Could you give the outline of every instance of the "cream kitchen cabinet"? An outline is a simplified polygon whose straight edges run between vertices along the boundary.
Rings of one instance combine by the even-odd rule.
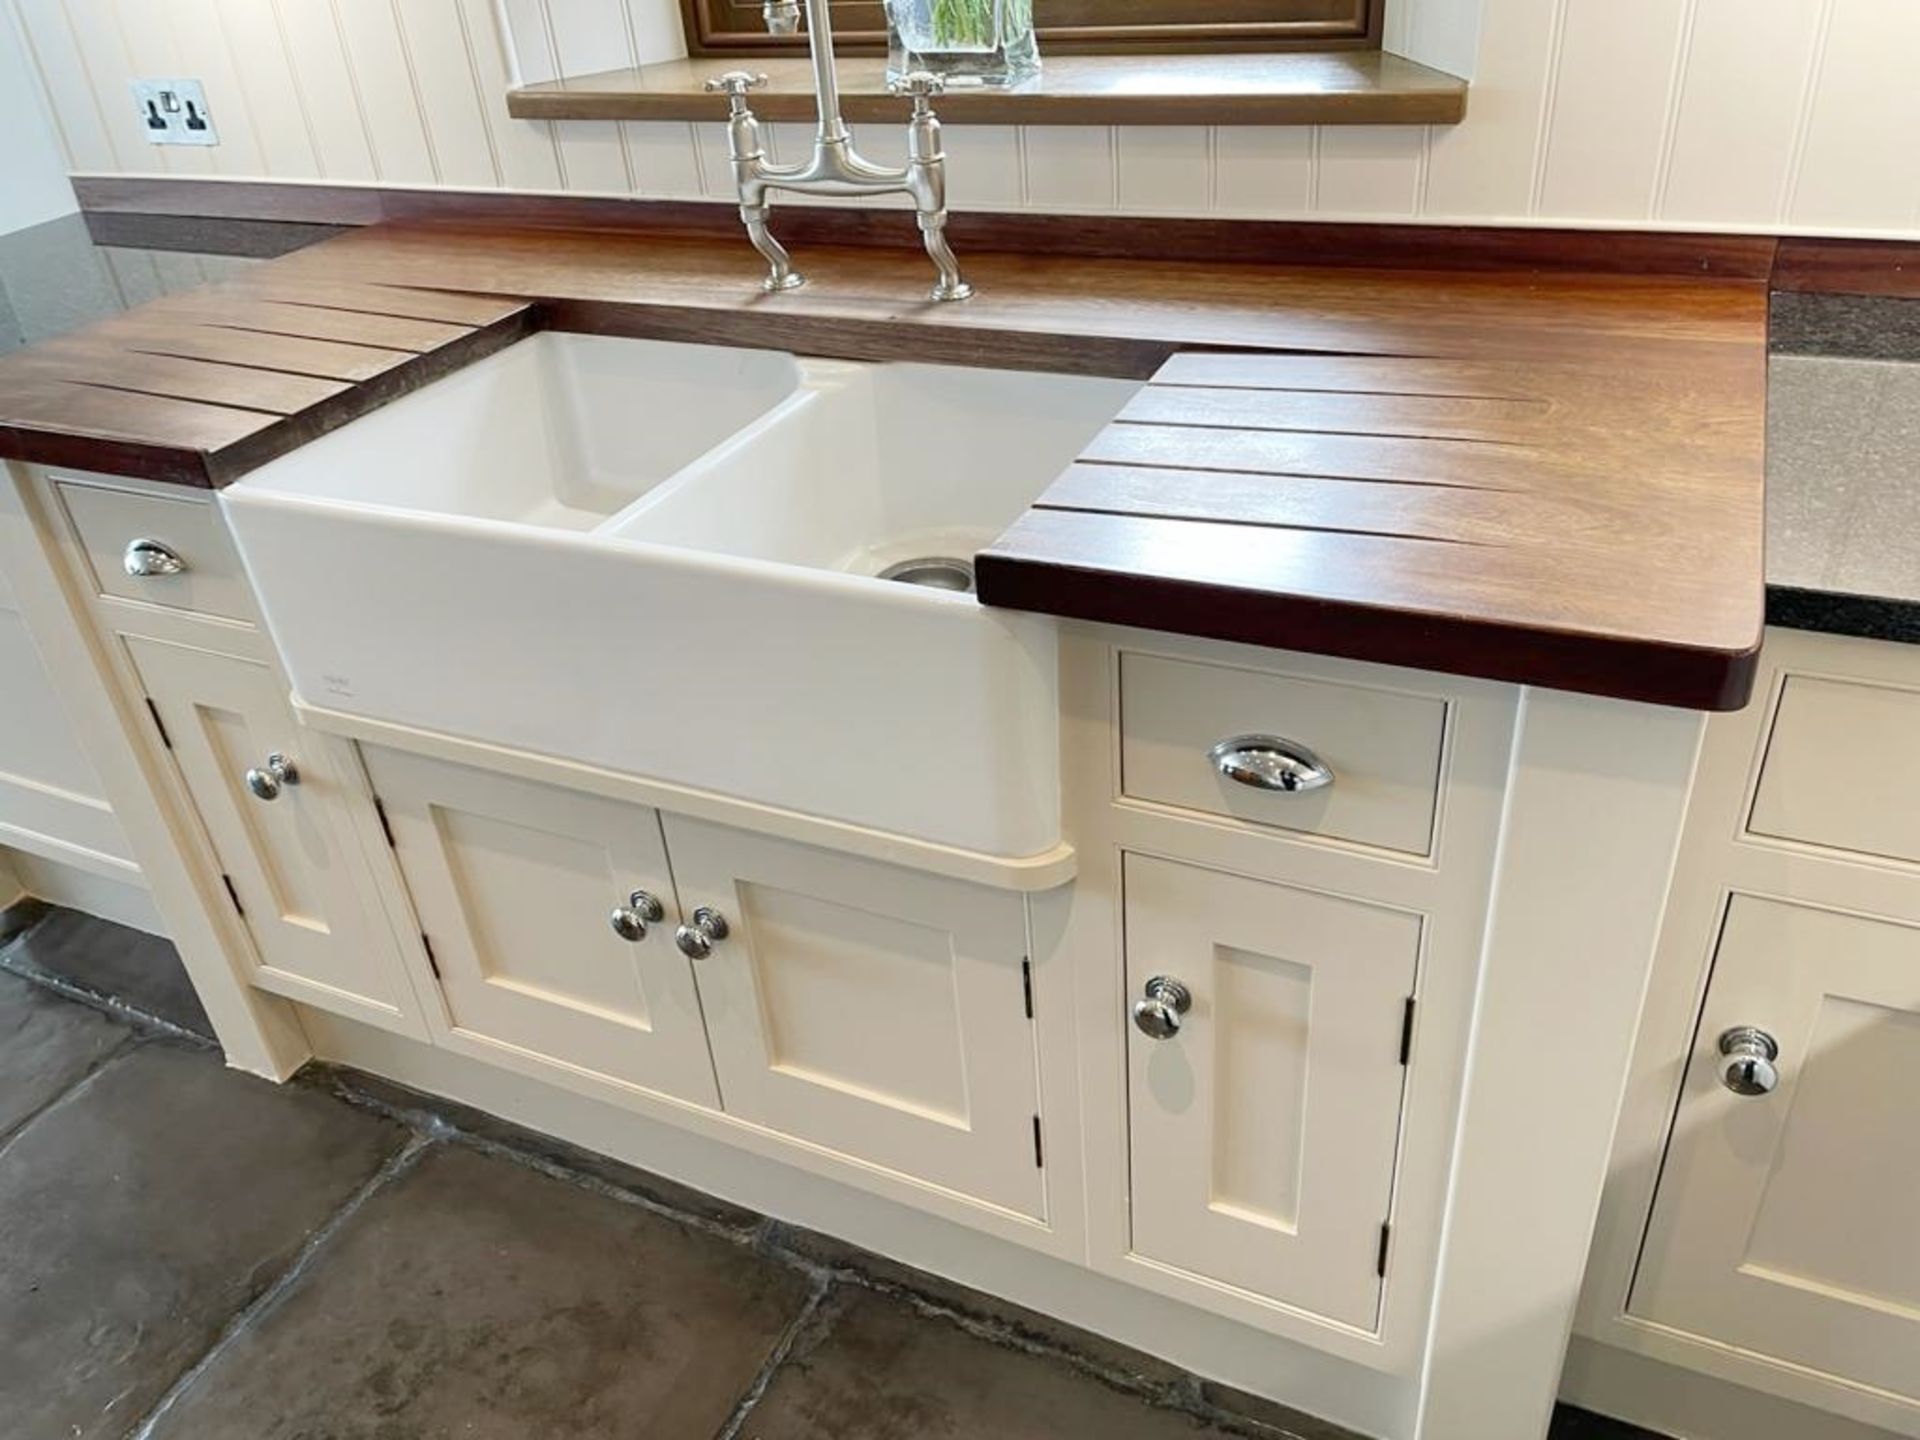
[[[1025,908],[1022,896],[670,814],[666,836],[682,904],[691,920],[727,929],[714,941],[681,932],[697,959],[695,969],[724,1107],[729,1114],[870,1165],[898,1172],[1033,1218],[1045,1215],[1038,1071]]]
[[[374,898],[348,811],[365,800],[343,775],[350,758],[342,745],[297,726],[272,665],[183,643],[130,634],[120,638],[185,793],[221,871],[221,878],[255,955],[254,982],[266,989],[411,1033],[416,1027],[416,1007],[398,962],[392,934]]]
[[[628,801],[369,744],[361,753],[390,830],[446,1015],[436,1023],[442,1043],[598,1094],[649,1091],[712,1110],[856,1166],[880,1170],[1038,1220],[1045,1210],[1025,903],[1015,894],[669,813]]]
[[[1133,1253],[1160,1264],[1269,1297],[1366,1331],[1377,1327],[1405,1076],[1407,1028],[1421,933],[1420,917],[1400,910],[1145,856],[1124,860],[1126,971],[1134,1002],[1128,1050]]]
[[[1727,913],[1628,1312],[1680,1331],[1709,1335],[1742,1350],[1832,1374],[1920,1403],[1920,1100],[1909,1078],[1920,1071],[1920,927],[1755,896],[1735,895]]]
[[[392,749],[365,745],[361,754],[388,825],[446,1013],[435,1024],[442,1042],[562,1080],[574,1077],[648,1090],[711,1107],[719,1100],[689,963],[672,944],[677,905],[656,810]]]

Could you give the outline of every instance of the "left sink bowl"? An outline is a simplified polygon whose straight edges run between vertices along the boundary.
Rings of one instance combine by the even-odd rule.
[[[1038,856],[1059,844],[1057,653],[1052,619],[983,607],[969,596],[917,590],[800,554],[787,539],[831,521],[850,546],[889,541],[886,528],[911,513],[915,535],[950,514],[954,538],[985,539],[1057,476],[1135,390],[1128,381],[982,371],[876,366],[806,360],[782,353],[544,332],[316,440],[222,491],[220,496],[300,700],[323,709],[532,751],[853,825],[1003,857]],[[817,412],[841,427],[941,428],[935,463],[903,468],[891,456],[913,449],[882,433],[860,462],[821,448]],[[738,544],[778,520],[779,546]],[[867,501],[829,504],[836,483]],[[993,443],[953,443],[969,427]]]

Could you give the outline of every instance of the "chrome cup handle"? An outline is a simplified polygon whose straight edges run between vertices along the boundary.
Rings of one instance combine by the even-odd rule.
[[[1297,742],[1271,734],[1245,734],[1224,739],[1208,750],[1208,759],[1220,775],[1248,787],[1269,792],[1300,793],[1332,786],[1336,775],[1311,749]]]

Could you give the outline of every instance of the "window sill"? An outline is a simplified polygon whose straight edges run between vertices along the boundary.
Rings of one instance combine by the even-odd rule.
[[[939,100],[940,119],[951,124],[1128,125],[1453,124],[1465,114],[1467,81],[1378,50],[1165,56],[1067,55],[1047,58],[1040,76],[1009,89],[955,89]],[[810,121],[815,113],[809,62],[798,58],[729,59],[709,57],[668,62],[519,87],[508,91],[508,112],[516,118],[560,120],[721,120],[726,112],[723,98],[703,91],[704,80],[728,70],[746,68],[767,74],[771,83],[752,98],[756,114],[769,121]],[[884,92],[884,58],[856,56],[839,59],[843,111],[850,121],[899,120],[905,102]]]

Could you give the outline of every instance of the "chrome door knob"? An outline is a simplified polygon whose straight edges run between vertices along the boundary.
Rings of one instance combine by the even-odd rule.
[[[129,543],[123,554],[123,569],[129,577],[140,578],[178,575],[188,568],[183,558],[163,541],[149,538],[137,538]]]
[[[1718,1040],[1720,1081],[1729,1091],[1742,1096],[1759,1096],[1772,1092],[1778,1084],[1779,1074],[1775,1062],[1779,1056],[1778,1042],[1764,1030],[1750,1026],[1736,1026],[1723,1031]]]
[[[1219,774],[1238,783],[1258,790],[1288,793],[1312,791],[1332,785],[1336,777],[1329,767],[1308,747],[1279,736],[1267,734],[1247,734],[1221,740],[1208,751],[1208,758]]]
[[[729,924],[722,913],[710,906],[700,906],[694,910],[690,922],[678,926],[675,937],[676,945],[687,958],[698,960],[707,958],[716,943],[727,938],[730,932]]]
[[[299,784],[299,773],[294,763],[282,753],[272,752],[261,767],[248,769],[243,778],[249,791],[260,800],[270,802],[278,798],[284,786]]]
[[[1192,996],[1188,988],[1179,980],[1165,976],[1154,976],[1145,983],[1143,998],[1136,1000],[1131,1007],[1131,1016],[1137,1028],[1152,1039],[1163,1040],[1178,1034],[1182,1023],[1181,1018],[1191,1008]]]
[[[615,906],[610,913],[609,922],[614,933],[627,942],[638,942],[646,939],[649,924],[661,921],[665,913],[663,903],[655,896],[643,890],[634,890],[624,904]]]

